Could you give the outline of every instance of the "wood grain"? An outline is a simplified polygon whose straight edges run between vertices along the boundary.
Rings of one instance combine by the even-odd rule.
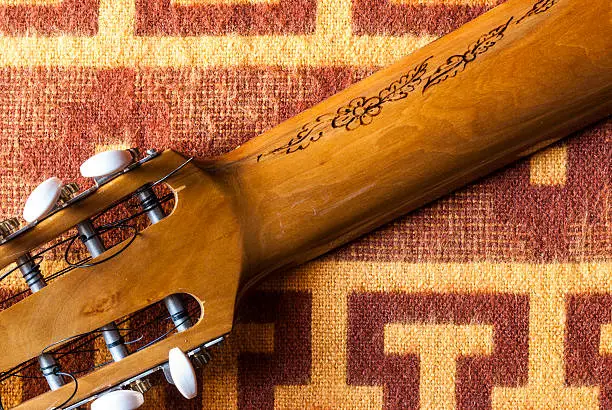
[[[37,355],[46,345],[65,337],[88,331],[179,291],[192,294],[204,304],[204,319],[188,331],[84,377],[76,399],[82,398],[164,361],[171,345],[189,349],[231,330],[234,301],[266,275],[307,261],[581,128],[612,113],[612,6],[608,0],[514,0],[502,5],[447,36],[289,120],[225,156],[192,164],[168,181],[178,197],[175,212],[164,221],[146,229],[123,255],[95,268],[73,271],[42,291],[0,313],[0,348],[12,354],[0,357],[0,368],[4,370]],[[183,158],[168,151],[159,158],[118,179],[93,197],[57,214],[27,234],[0,247],[0,263],[7,264],[26,251],[45,242],[180,164]],[[59,403],[71,393],[71,385],[24,403],[23,408],[40,409]],[[39,312],[29,328],[20,328],[21,316]]]
[[[242,283],[246,288],[268,273],[304,262],[518,159],[612,113],[612,5],[607,1],[526,1],[509,1],[429,46],[422,49],[258,137],[222,158],[225,165],[222,171],[237,187],[248,264]],[[331,124],[317,129],[314,138],[297,143],[299,133],[318,118],[334,118],[356,99],[382,98],[389,88],[424,65],[428,66],[415,88],[404,98],[379,104],[365,124],[335,127]],[[446,78],[438,74],[460,57],[466,62],[457,71],[449,70]],[[470,52],[480,41],[479,53]]]
[[[200,302],[204,317],[190,329],[170,337],[148,349],[136,353],[121,361],[79,379],[79,388],[74,400],[80,400],[168,360],[168,349],[177,346],[186,351],[231,331],[239,274],[242,269],[241,236],[230,195],[218,184],[191,163],[167,181],[176,196],[175,208],[169,217],[141,232],[130,246],[119,256],[99,265],[70,272],[43,289],[0,313],[0,348],[12,353],[0,356],[0,367],[3,371],[40,354],[45,347],[60,340],[94,330],[109,322],[139,310],[175,293],[189,293]],[[119,200],[144,184],[154,182],[183,163],[185,158],[168,150],[157,158],[105,185],[96,194],[57,213],[20,237],[0,247],[0,261],[7,262],[26,249],[36,247]],[[47,408],[60,404],[72,393],[73,385],[69,384],[27,402],[20,407],[36,409]],[[23,317],[28,317],[28,327],[23,326]]]

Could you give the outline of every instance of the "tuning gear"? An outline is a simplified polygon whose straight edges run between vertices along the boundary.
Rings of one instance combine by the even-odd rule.
[[[142,394],[146,393],[146,392],[152,388],[152,385],[148,378],[142,378],[136,380],[129,384],[130,389],[141,393]]]
[[[209,363],[212,359],[211,354],[205,346],[201,346],[197,349],[196,349],[191,358],[194,365],[198,368],[202,368]]]
[[[26,253],[17,259],[17,265],[24,278],[26,283],[33,293],[37,292],[47,285],[43,277],[38,264],[35,262],[30,253]],[[51,390],[55,390],[65,384],[62,376],[59,374],[60,368],[55,359],[51,354],[45,353],[38,358],[41,371],[47,382]],[[0,240],[4,239],[19,229],[19,223],[17,218],[11,218],[0,222]]]
[[[125,169],[131,163],[132,163],[138,154],[136,150],[114,150],[100,153],[90,158],[81,165],[81,174],[86,177],[92,177],[96,180]],[[89,252],[92,258],[96,258],[107,250],[97,230],[91,221],[88,219],[77,224],[77,230],[81,240]],[[113,361],[118,362],[129,355],[125,342],[114,321],[101,328],[103,338],[107,347],[111,354]],[[148,390],[151,386],[150,382],[146,379],[134,382],[140,395]],[[64,191],[66,196],[63,200],[69,200],[78,190],[77,184],[68,184]]]
[[[19,229],[20,223],[19,225],[19,220],[16,218],[10,218],[0,222],[0,240],[3,240]]]
[[[80,172],[83,177],[94,178],[101,178],[118,172],[123,170],[131,163],[132,163],[136,154],[133,150],[113,150],[102,152],[91,157],[82,164],[80,168]]]
[[[172,295],[164,298],[164,304],[169,313],[174,325],[178,332],[181,332],[191,327],[192,325],[191,319],[187,310],[180,295]]]
[[[77,229],[81,240],[89,252],[92,258],[96,258],[107,250],[106,249],[96,229],[90,220],[85,220],[77,225]],[[114,361],[118,361],[124,358],[129,354],[125,345],[122,337],[115,323],[113,322],[106,325],[101,328],[102,335]],[[61,199],[65,202],[69,201],[79,190],[77,183],[71,183],[62,187],[61,192]]]
[[[35,221],[48,213],[57,205],[58,201],[67,202],[78,193],[79,187],[75,182],[64,185],[60,179],[55,176],[45,181],[34,190],[26,202],[24,210],[24,219],[29,222]],[[36,292],[42,289],[46,284],[38,265],[28,253],[18,259],[18,266],[32,292]],[[122,337],[117,328],[116,324],[113,322],[100,329],[106,344],[114,361],[118,361],[126,357],[128,353]],[[82,240],[94,259],[106,250],[103,243],[91,221],[85,220],[77,225],[77,229]],[[62,377],[58,375],[59,368],[52,355],[44,354],[39,357],[41,369],[51,389],[53,390],[64,384]],[[5,226],[11,226],[10,222]]]
[[[164,303],[178,332],[186,330],[192,326],[192,322],[181,298],[177,295],[173,295],[165,298]],[[146,212],[147,216],[152,224],[155,224],[162,220],[166,216],[158,198],[153,189],[149,187],[145,187],[138,192],[137,196],[141,202],[141,206]]]
[[[117,150],[102,152],[90,158],[81,165],[81,174],[86,177],[103,178],[124,169],[138,157],[138,151],[134,149],[128,150]],[[152,224],[156,224],[166,217],[165,213],[157,196],[150,185],[140,189],[136,195],[139,200],[144,211]],[[164,298],[164,303],[178,332],[186,330],[192,326],[192,322],[180,296],[175,295]],[[78,225],[79,232],[83,238],[90,238],[99,240],[94,228],[91,224],[83,223]],[[94,258],[103,252],[95,253],[91,250],[103,249],[103,247],[88,245],[86,241],[86,245]],[[153,156],[156,151],[150,150],[146,153]]]
[[[169,370],[173,381],[179,392],[187,399],[193,399],[197,394],[197,380],[194,368],[189,358],[177,347],[175,347],[169,351]]]
[[[96,212],[80,215],[64,231],[74,226],[78,232],[55,242],[42,250],[20,252],[16,267],[1,277],[5,277],[19,269],[32,293],[39,292],[60,275],[42,275],[40,265],[46,252],[67,244],[64,259],[69,266],[60,271],[62,275],[74,269],[97,266],[122,253],[133,241],[139,232],[137,227],[126,223],[131,217],[98,226],[95,219],[109,210],[100,209]],[[138,160],[138,150],[126,150],[124,154],[112,153],[109,158],[123,159],[113,166],[104,166],[105,156],[99,154],[88,161],[90,165],[84,164],[87,171],[96,168],[95,186],[82,193],[76,183],[63,184],[58,177],[48,179],[35,189],[28,199],[24,215],[30,224],[22,229],[19,220],[15,218],[0,222],[0,242],[5,242],[21,233],[30,231],[37,232],[34,225],[56,211],[60,215],[71,208],[80,199],[84,199],[94,195],[103,185],[111,183],[115,178],[123,178],[129,171],[138,169],[141,165],[161,155],[150,149],[144,158]],[[168,361],[109,388],[110,393],[99,396],[92,409],[129,409],[139,407],[144,400],[143,394],[152,387],[147,376],[162,369],[169,383],[175,384],[182,395],[188,399],[197,396],[198,385],[194,368],[202,367],[211,359],[208,348],[220,342],[224,337],[218,337],[184,353],[178,349],[168,355]],[[68,378],[76,381],[76,375],[59,367],[58,359],[70,353],[55,351],[54,347],[96,334],[102,337],[114,362],[120,362],[133,352],[138,352],[141,348],[128,349],[124,332],[133,332],[133,329],[120,329],[114,321],[95,330],[76,335],[48,345],[41,351],[36,352],[40,371],[53,391],[68,383]],[[122,199],[115,203],[127,202],[131,198],[140,200],[141,210],[132,217],[146,214],[151,224],[156,224],[167,218],[164,203],[173,198],[173,194],[159,195],[156,187],[190,164],[191,160],[182,158],[175,165],[145,182],[135,191],[124,190]],[[182,332],[193,327],[193,321],[181,294],[173,294],[162,300],[175,327],[150,344],[177,331]],[[118,252],[109,252],[103,235],[114,228],[134,230],[131,240],[126,240]],[[90,258],[71,263],[69,255],[71,247],[78,240],[87,248]],[[78,392],[79,384],[75,383],[74,392],[59,408],[70,402]],[[66,408],[71,409],[95,398],[90,396],[83,401],[74,403]],[[105,169],[112,174],[101,174],[101,169]]]
[[[157,196],[151,187],[147,186],[140,189],[137,194],[137,198],[140,200],[142,208],[146,212],[147,216],[152,224],[156,224],[166,217],[165,213]],[[164,303],[178,332],[186,330],[192,326],[192,322],[181,298],[177,294],[164,298]]]
[[[49,213],[55,207],[60,196],[61,190],[63,183],[58,177],[52,177],[41,183],[37,188],[35,188],[26,201],[23,212],[23,218],[29,223],[36,221]]]
[[[64,203],[66,203],[73,198],[79,193],[80,188],[78,184],[73,182],[74,183],[69,183],[61,187],[59,200]]]
[[[38,265],[28,251],[17,260],[17,266],[32,293],[36,293],[47,285]],[[44,353],[38,357],[38,362],[40,366],[40,370],[45,378],[51,390],[56,390],[64,385],[64,378],[58,373],[61,371],[59,366],[52,355],[48,353]],[[0,222],[0,240],[4,239],[19,229],[19,221],[15,218],[11,218],[4,221]]]
[[[92,402],[91,406],[91,410],[133,410],[138,408],[144,404],[144,398],[142,393],[131,390],[117,390],[106,394],[105,394]]]
[[[38,358],[41,373],[42,373],[46,380],[51,390],[56,390],[65,384],[62,376],[60,375],[61,369],[59,365],[52,354],[46,353],[42,353]]]
[[[26,283],[33,293],[37,292],[46,286],[46,282],[40,270],[39,264],[33,258],[30,253],[27,253],[18,258],[17,263],[19,269]]]
[[[164,298],[164,303],[178,332],[184,331],[193,326],[192,321],[180,295],[172,295]],[[141,202],[142,207],[152,224],[156,224],[166,217],[165,213],[157,196],[150,186],[146,186],[138,190],[137,197]],[[209,352],[204,347],[200,347],[192,356],[194,362],[197,367],[204,367],[211,359]]]
[[[33,222],[48,214],[56,205],[61,194],[63,182],[57,177],[51,177],[36,187],[28,197],[24,206],[23,215],[24,219],[28,222]],[[26,283],[34,294],[47,286],[46,282],[40,270],[39,264],[32,257],[29,252],[18,258],[17,263],[19,269]],[[62,376],[59,374],[61,370],[53,355],[44,352],[38,359],[41,371],[47,382],[51,390],[55,390],[65,384]]]
[[[96,229],[90,220],[86,220],[76,225],[81,240],[88,250],[92,258],[95,258],[107,251]],[[107,347],[114,361],[118,361],[128,356],[128,351],[123,339],[115,323],[111,322],[100,329]]]

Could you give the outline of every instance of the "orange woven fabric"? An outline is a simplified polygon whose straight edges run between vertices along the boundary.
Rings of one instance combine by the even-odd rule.
[[[612,122],[604,122],[379,230],[327,256],[265,283],[241,306],[235,331],[200,374],[201,395],[188,402],[162,380],[146,395],[146,409],[426,409],[612,408]],[[223,153],[497,5],[493,0],[0,0],[0,217],[19,215],[27,194],[43,179],[55,175],[66,181],[77,180],[79,164],[95,152],[115,147],[172,148],[189,156],[204,157]],[[2,401],[8,407],[45,390],[40,381],[25,380],[0,386]],[[4,292],[24,287],[17,278],[3,283]]]

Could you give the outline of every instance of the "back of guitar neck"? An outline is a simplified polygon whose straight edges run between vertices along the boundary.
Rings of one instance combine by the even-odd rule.
[[[612,105],[612,4],[607,0],[511,0],[437,41],[276,127],[216,161],[203,165],[222,180],[234,193],[243,228],[246,270],[243,280],[248,285],[268,273],[313,258],[366,232],[518,159],[610,114]]]

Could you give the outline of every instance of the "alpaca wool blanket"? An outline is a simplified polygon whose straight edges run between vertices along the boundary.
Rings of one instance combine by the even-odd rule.
[[[200,394],[190,402],[157,376],[142,409],[611,409],[612,400],[612,121],[599,123],[555,145],[297,269],[264,281],[239,307],[235,329],[223,345],[214,349],[212,362],[198,373]],[[200,158],[222,154],[399,58],[449,32],[497,5],[497,0],[0,0],[0,217],[20,216],[26,197],[37,184],[50,176],[85,183],[78,173],[80,163],[98,151],[128,147],[171,149]],[[6,408],[48,390],[43,379],[21,379],[0,384],[0,396]],[[2,282],[0,291],[10,293],[26,286],[17,274]],[[101,350],[88,356],[93,365],[109,360]],[[59,262],[46,259],[43,267]]]

